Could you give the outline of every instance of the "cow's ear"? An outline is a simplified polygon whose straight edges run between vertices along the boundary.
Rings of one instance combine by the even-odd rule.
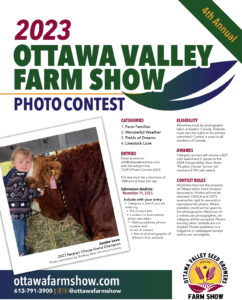
[[[34,178],[32,177],[27,177],[26,180],[29,188],[32,189],[37,187],[36,184],[36,182]]]

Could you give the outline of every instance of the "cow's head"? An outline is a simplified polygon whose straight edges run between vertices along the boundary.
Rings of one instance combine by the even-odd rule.
[[[31,205],[33,209],[40,212],[45,216],[52,219],[57,220],[61,220],[66,216],[67,212],[64,205],[61,193],[59,189],[50,189],[50,183],[51,177],[54,177],[57,183],[62,171],[61,163],[54,160],[54,156],[47,157],[41,155],[34,158],[32,167],[27,176],[27,181],[30,188],[45,188],[44,194],[45,195],[41,197],[34,200]]]
[[[51,181],[51,178],[54,178],[57,182],[61,174],[61,163],[52,159],[54,157],[38,156],[34,158],[34,159],[32,167],[27,176],[27,180],[30,188],[43,188],[49,186]]]

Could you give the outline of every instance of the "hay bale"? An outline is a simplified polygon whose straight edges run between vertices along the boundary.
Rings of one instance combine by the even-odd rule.
[[[45,217],[41,214],[37,213],[28,218],[28,233],[27,237],[26,244],[29,249],[29,254],[36,253],[69,246],[87,242],[90,241],[83,235],[82,226],[73,219],[71,215],[67,215],[66,218],[61,221],[55,221],[51,219]]]

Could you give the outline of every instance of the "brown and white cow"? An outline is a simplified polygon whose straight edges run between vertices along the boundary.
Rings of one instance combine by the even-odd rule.
[[[51,156],[38,156],[34,158],[33,164],[33,168],[27,179],[28,183],[31,188],[37,187],[42,188],[46,186],[44,196],[35,200],[39,207],[42,214],[47,217],[56,220],[62,220],[69,212],[75,220],[83,226],[84,233],[89,236],[92,240],[96,240],[109,237],[117,236],[118,232],[105,171],[100,148],[99,143],[93,143],[75,147],[71,149],[65,150],[59,154]],[[53,179],[53,175],[57,183],[57,189],[51,189],[49,182]],[[64,193],[64,198],[61,192],[62,189]]]

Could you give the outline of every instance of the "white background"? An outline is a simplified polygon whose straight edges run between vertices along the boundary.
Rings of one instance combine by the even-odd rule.
[[[223,291],[225,300],[237,299],[240,292],[240,281],[241,257],[242,249],[240,240],[241,220],[241,131],[240,127],[241,113],[241,86],[242,70],[238,62],[231,73],[237,75],[229,86],[222,94],[205,104],[184,111],[172,112],[157,111],[143,107],[127,99],[125,103],[124,111],[104,112],[68,112],[64,111],[54,112],[14,112],[13,107],[13,96],[1,96],[1,103],[0,136],[6,136],[86,119],[99,116],[103,118],[117,184],[120,192],[120,151],[125,149],[120,147],[120,117],[143,117],[148,124],[152,124],[153,128],[165,132],[159,146],[149,150],[151,155],[159,157],[163,163],[163,167],[169,179],[161,193],[166,199],[171,228],[174,233],[175,227],[175,164],[176,152],[175,135],[176,117],[182,117],[198,118],[201,123],[223,123],[228,131],[222,144],[212,142],[199,150],[211,152],[222,151],[229,153],[229,158],[225,161],[215,178],[207,178],[224,184],[223,205],[227,221],[224,227],[224,233],[210,238],[176,238],[173,233],[172,238],[162,241],[134,241],[130,239],[131,252],[59,267],[59,269],[87,270],[98,269],[144,269],[173,270],[173,300],[187,299],[188,287],[184,285],[182,278],[183,267],[190,257],[202,252],[209,252],[214,253],[221,257],[227,265],[229,273],[229,281]],[[72,23],[70,39],[64,43],[69,44],[112,44],[115,48],[123,44],[165,44],[168,50],[170,44],[178,44],[182,50],[183,45],[210,44],[214,45],[210,58],[210,62],[234,60],[233,56],[180,3],[174,0],[126,1],[43,1],[13,1],[1,5],[1,9],[0,88],[0,92],[14,92],[13,85],[13,71],[16,66],[13,59],[13,50],[19,42],[14,42],[14,37],[17,31],[16,21],[24,18],[30,21],[38,18],[44,20],[52,18],[57,20],[70,19]],[[214,1],[241,27],[241,13],[242,5],[240,0],[220,1]],[[11,269],[7,243],[1,243],[0,263],[1,269]],[[182,72],[184,68],[172,67],[166,70],[165,77],[165,82]],[[4,229],[0,226],[0,240],[5,242]],[[139,155],[147,153],[146,149],[139,149]],[[131,146],[125,150],[132,150]],[[30,44],[38,43],[29,41]]]

